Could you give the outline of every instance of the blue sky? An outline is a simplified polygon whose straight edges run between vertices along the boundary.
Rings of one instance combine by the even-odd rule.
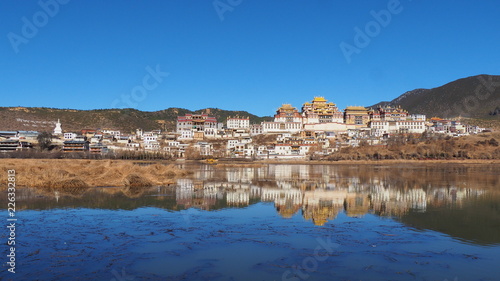
[[[500,74],[500,5],[495,1],[470,1],[392,0],[388,1],[268,0],[218,0],[214,1],[162,0],[122,0],[110,1],[56,0],[24,1],[0,0],[1,35],[0,46],[0,82],[1,106],[27,106],[84,109],[95,109],[117,107],[133,107],[141,110],[152,111],[173,107],[196,109],[211,107],[233,110],[245,110],[258,115],[271,115],[284,102],[298,107],[315,96],[322,96],[335,103],[342,109],[350,105],[370,105],[383,100],[390,100],[411,89],[436,87],[460,78],[480,74]]]

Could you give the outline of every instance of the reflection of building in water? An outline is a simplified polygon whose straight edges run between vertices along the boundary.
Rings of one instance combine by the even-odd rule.
[[[310,175],[309,171],[312,167],[309,165],[269,165],[254,169],[256,178],[261,179],[272,179],[281,181],[285,180],[298,179],[309,179]]]
[[[448,187],[450,188],[437,188],[430,191],[429,198],[429,204],[435,206],[442,206],[450,204],[461,206],[464,199],[479,196],[485,193],[483,190],[479,190],[467,188]]]
[[[285,218],[289,218],[295,214],[299,210],[302,203],[302,194],[300,190],[296,189],[286,189],[266,188],[262,188],[261,193],[261,201],[274,202],[276,208],[279,213]]]
[[[411,189],[407,191],[402,191],[395,189],[385,188],[380,185],[373,187],[370,196],[374,212],[378,215],[392,215],[399,216],[407,212],[411,209],[424,212],[427,206],[427,193],[422,189]]]
[[[371,211],[378,215],[399,216],[411,211],[425,212],[429,204],[437,206],[462,203],[464,199],[481,195],[484,191],[454,187],[442,188],[426,186],[425,191],[421,188],[414,188],[409,184],[401,185],[399,181],[391,181],[378,177],[365,177],[355,176],[357,170],[349,170],[348,176],[339,176],[334,167],[330,166],[284,165],[270,165],[256,168],[230,168],[216,174],[220,178],[227,176],[227,180],[222,180],[218,182],[208,181],[178,180],[178,187],[176,191],[177,204],[184,208],[196,207],[202,209],[220,208],[226,206],[246,206],[256,201],[273,202],[281,217],[289,218],[302,209],[303,217],[317,225],[321,225],[336,218],[339,212],[345,211],[347,216],[361,216]],[[213,172],[207,168],[207,175]]]
[[[227,204],[232,206],[236,205],[237,206],[248,206],[251,197],[258,196],[260,193],[259,188],[248,184],[231,184],[227,187],[226,198]]]
[[[315,190],[313,191],[305,191],[304,194],[302,209],[304,219],[308,220],[312,220],[314,224],[320,226],[325,224],[328,220],[332,220],[337,217],[338,213],[342,211],[345,199],[347,196],[347,190]]]
[[[404,214],[411,210],[415,211],[424,212],[426,211],[428,205],[437,206],[456,205],[461,206],[465,199],[481,196],[486,191],[467,188],[447,187],[449,188],[435,188],[431,187],[427,192],[422,189],[417,188],[406,190],[400,190],[392,188],[386,188],[381,184],[372,187],[370,196],[373,210],[378,215],[399,216]]]
[[[193,181],[189,179],[178,179],[177,181],[176,196],[176,203],[180,205],[189,205],[191,201],[194,196],[194,188]]]
[[[221,183],[209,182],[208,183],[204,183],[203,190],[207,197],[212,197],[218,199],[216,200],[221,200],[224,198],[225,188]]]
[[[218,191],[211,186],[205,187],[202,182],[198,181],[193,181],[189,179],[178,179],[177,182],[176,197],[176,201],[177,205],[183,205],[186,209],[193,207],[198,208],[204,210],[210,210],[212,206],[216,204],[218,195]]]
[[[335,189],[328,185],[327,183],[315,181],[299,181],[294,183],[294,187],[298,188],[303,191],[321,189],[327,189],[325,190]]]
[[[231,206],[244,206],[249,205],[250,199],[260,199],[261,195],[261,187],[245,183],[217,182],[207,182],[193,181],[189,179],[180,179],[177,181],[176,200],[178,205],[182,205],[186,208],[195,207],[203,209],[209,209],[214,206],[217,202],[226,199],[227,204]]]
[[[250,189],[250,198],[259,198],[260,200],[261,196],[261,192],[262,188],[258,187],[259,186],[252,185]]]
[[[292,165],[275,165],[273,166],[274,170],[274,178],[277,180],[290,180],[292,177]]]
[[[347,185],[349,192],[361,192],[365,190],[365,186],[361,183],[359,177],[351,177],[346,179],[347,181]]]
[[[240,183],[238,182],[247,183],[251,183],[254,178],[254,169],[252,168],[238,168],[234,169],[228,169],[226,173],[228,182],[235,182]]]
[[[195,169],[193,177],[199,180],[206,180],[211,179],[214,177],[215,171],[214,167],[211,165],[200,165],[200,167],[199,169]]]
[[[369,211],[370,207],[370,202],[369,198],[367,194],[352,193],[348,193],[344,204],[345,211],[347,215],[348,216],[352,217],[356,217],[365,215]]]
[[[299,176],[300,179],[309,179],[310,173],[309,175],[309,170],[311,166],[309,165],[297,165]]]
[[[241,206],[239,205],[247,206],[249,205],[250,193],[246,190],[238,190],[234,191],[228,191],[226,194],[226,198],[228,205],[236,205]]]
[[[289,180],[278,180],[277,179],[276,184],[279,189],[292,189],[296,183]]]
[[[219,186],[212,184],[208,183],[210,184],[204,184],[203,187],[203,197],[206,198],[213,198],[217,200],[219,200],[223,199],[224,195],[224,190],[219,187]]]
[[[268,166],[264,166],[257,168],[255,168],[255,173],[256,179],[264,179],[269,178],[269,164]]]
[[[333,166],[326,165],[322,166],[317,165],[319,166],[309,166],[308,169],[310,171],[309,176],[310,174],[310,179],[319,179],[320,182],[328,183],[332,180],[330,179],[334,179],[339,175],[333,170]]]

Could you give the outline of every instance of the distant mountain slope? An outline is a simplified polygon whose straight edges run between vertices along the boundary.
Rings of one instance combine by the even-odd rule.
[[[211,108],[194,111],[180,108],[169,108],[164,110],[152,112],[141,111],[134,109],[111,109],[89,110],[58,109],[50,108],[4,107],[0,107],[0,130],[25,130],[52,131],[55,126],[55,122],[60,119],[63,131],[78,131],[82,129],[102,129],[107,128],[114,129],[118,129],[126,133],[132,132],[139,128],[146,130],[159,129],[166,130],[174,130],[177,116],[192,113],[200,113],[209,111],[211,115],[216,117],[219,122],[224,122],[228,116],[248,116],[251,123],[259,123],[265,120],[270,120],[270,117],[259,117],[244,111],[231,111]]]
[[[200,113],[209,111],[211,115],[216,117],[219,122],[224,122],[228,116],[248,116],[251,123],[258,123],[272,120],[272,117],[259,117],[244,111],[231,111],[214,108],[204,109],[193,111],[181,108],[169,108],[161,111],[147,112],[134,109],[115,109],[81,110],[45,108],[10,107],[0,107],[0,130],[25,130],[52,131],[55,126],[55,122],[60,119],[64,131],[77,131],[83,129],[118,129],[126,133],[134,131],[137,127],[146,130],[156,129],[171,130],[175,128],[176,117],[189,113]],[[430,117],[435,116],[449,118],[461,116],[471,118],[488,119],[496,124],[500,117],[500,76],[486,75],[478,75],[457,80],[433,89],[416,89],[405,93],[391,101],[378,103],[370,107],[376,107],[382,105],[399,105],[412,113],[422,113]]]
[[[483,118],[490,119],[499,117],[497,108],[500,108],[500,76],[488,75],[478,75],[457,80],[436,88],[430,89],[416,89],[405,93],[390,102],[380,102],[371,107],[376,107],[382,105],[399,105],[407,110],[411,113],[421,113],[426,114],[429,118],[435,116],[449,118],[460,116],[474,118]]]

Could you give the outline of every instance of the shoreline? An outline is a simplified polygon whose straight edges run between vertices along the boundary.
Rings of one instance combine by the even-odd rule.
[[[381,164],[385,165],[390,164],[457,164],[500,164],[500,159],[465,159],[461,160],[457,159],[446,159],[442,160],[436,159],[425,160],[397,159],[387,159],[383,160],[340,160],[336,161],[320,160],[258,160],[250,163],[275,164],[304,164],[327,165],[356,165]]]
[[[233,165],[238,164],[244,165],[259,164],[320,164],[324,165],[347,164],[409,164],[407,163],[438,164],[446,163],[453,164],[500,164],[500,159],[430,159],[426,160],[408,159],[393,159],[371,160],[317,160],[295,159],[285,159],[281,160],[277,159],[262,159],[256,160],[235,158],[233,159],[226,158],[210,165],[222,165],[229,164]],[[207,164],[206,159],[196,160],[188,159],[160,160],[144,160],[122,159],[66,159],[44,158],[37,159],[29,158],[1,158],[7,162],[11,161],[15,162],[36,161],[37,163],[58,162],[70,162],[74,163],[81,162],[85,162],[85,164],[96,163],[128,163],[141,165],[150,164],[154,164],[175,165],[191,163]]]
[[[89,188],[106,186],[111,187],[122,187],[127,192],[134,192],[147,187],[173,184],[177,178],[191,177],[195,168],[200,165],[213,165],[213,169],[240,168],[257,168],[269,165],[298,165],[351,166],[379,167],[384,166],[396,168],[404,168],[432,166],[439,167],[455,166],[464,167],[469,166],[474,167],[499,166],[500,160],[490,159],[410,160],[343,160],[337,161],[315,160],[278,160],[274,159],[264,160],[224,159],[214,164],[210,164],[203,160],[166,161],[162,160],[121,160],[55,159],[9,159],[0,163],[1,174],[7,175],[9,171],[14,170],[17,178],[16,184],[20,187],[32,187],[78,193]],[[0,181],[0,191],[7,187],[7,177],[2,177]]]

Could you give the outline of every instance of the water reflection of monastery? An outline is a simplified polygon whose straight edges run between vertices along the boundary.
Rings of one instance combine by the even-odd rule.
[[[260,201],[265,202],[273,202],[278,213],[285,218],[289,218],[301,211],[303,217],[317,225],[322,225],[331,220],[335,219],[339,213],[344,212],[348,216],[362,216],[368,213],[372,213],[383,216],[400,216],[410,211],[425,212],[428,204],[435,206],[450,204],[461,206],[463,199],[480,195],[483,191],[462,187],[452,186],[448,187],[430,186],[422,187],[371,177],[366,181],[362,182],[359,176],[348,176],[330,171],[331,167],[295,165],[270,165],[265,167],[253,168],[228,168],[218,174],[210,169],[199,171],[195,178],[200,180],[181,179],[177,181],[176,200],[177,204],[185,208],[193,207],[208,210],[223,206],[238,206],[243,207]]]

